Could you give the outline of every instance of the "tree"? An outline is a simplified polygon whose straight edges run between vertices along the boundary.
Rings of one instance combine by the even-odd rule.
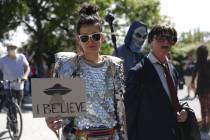
[[[75,37],[75,28],[76,22],[78,18],[78,11],[81,4],[85,0],[70,0],[72,1],[66,0],[31,0],[25,2],[28,8],[28,14],[22,21],[26,27],[26,31],[30,34],[32,39],[30,45],[27,49],[30,51],[34,51],[35,53],[34,59],[39,67],[38,71],[39,71],[40,76],[44,76],[44,70],[42,64],[44,59],[46,61],[49,67],[53,62],[54,54],[59,51],[62,51],[68,48],[71,52],[76,50]],[[106,2],[108,6],[110,4]]]
[[[129,20],[128,21],[129,24],[135,20],[143,21],[146,25],[150,28],[156,24],[163,22],[163,20],[160,15],[160,2],[156,0],[121,0],[117,0],[116,3],[116,10],[115,8],[114,12],[118,13],[119,16],[125,15],[125,18]]]
[[[35,52],[34,59],[38,67],[38,71],[41,77],[45,75],[44,72],[43,63],[45,60],[49,66],[53,62],[53,54],[66,48],[70,48],[75,49],[75,44],[74,37],[75,17],[78,17],[76,12],[79,6],[82,1],[72,0],[71,1],[67,0],[32,0],[28,1],[24,1],[24,2],[28,9],[27,14],[21,21],[25,26],[25,31],[32,36],[31,37],[30,43],[26,46],[28,51],[32,53],[32,51]]]
[[[134,21],[141,21],[143,22],[150,28],[156,24],[162,23],[171,24],[170,20],[166,16],[162,17],[160,15],[160,2],[156,0],[117,0],[113,1],[109,0],[110,1],[108,2],[113,4],[109,5],[103,1],[98,0],[98,1],[95,0],[95,3],[100,6],[98,7],[103,7],[104,9],[109,8],[111,9],[113,14],[115,15],[115,20],[113,21],[114,27],[116,32],[115,33],[117,37],[117,44],[121,45],[125,37],[127,32],[125,29],[127,27]],[[106,33],[110,33],[108,25],[107,25],[105,21],[105,31]],[[108,36],[108,39],[111,40],[110,36]],[[121,21],[124,21],[122,24]]]
[[[20,25],[21,22],[17,19],[22,16],[23,16],[25,12],[24,5],[23,5],[17,0],[1,0],[0,3],[0,35],[0,41],[2,42],[5,38],[8,39],[9,37],[8,32],[12,30],[15,30],[18,25]]]
[[[85,0],[17,0],[17,2],[14,2],[16,0],[10,0],[13,2],[6,6],[12,7],[11,11],[5,7],[2,9],[1,14],[5,12],[7,16],[1,15],[0,19],[1,18],[5,17],[5,22],[1,22],[3,25],[0,33],[2,34],[10,30],[19,25],[23,25],[26,33],[30,36],[30,40],[23,49],[29,53],[34,55],[34,60],[38,67],[38,71],[41,77],[45,75],[44,72],[43,62],[46,61],[49,66],[53,61],[54,55],[56,52],[66,50],[68,47],[68,51],[76,51],[75,34],[75,28],[76,22],[78,18],[78,11],[81,5]],[[156,2],[156,0],[132,0],[116,0],[118,1],[110,0],[105,1],[99,0],[90,0],[86,2],[90,2],[96,4],[100,7],[101,11],[100,15],[104,18],[105,9],[113,5],[116,5],[116,7],[113,11],[119,18],[123,17],[120,15],[125,15],[128,24],[134,20],[141,20],[147,24],[147,25],[151,26],[155,23],[159,23],[161,18],[159,12],[159,2]],[[109,42],[103,46],[102,51],[107,54],[111,52],[111,50],[108,46]],[[120,28],[125,28],[121,26],[119,26],[115,23],[117,29]],[[109,29],[107,27],[106,30],[108,32]],[[11,25],[7,23],[12,23]]]
[[[201,32],[199,28],[195,29],[194,29],[193,33],[192,31],[186,32],[181,33],[179,40],[181,43],[192,44],[192,43],[205,42],[209,40],[209,33],[207,32]]]

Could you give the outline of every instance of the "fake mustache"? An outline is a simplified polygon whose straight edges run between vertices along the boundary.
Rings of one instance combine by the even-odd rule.
[[[168,46],[161,46],[162,49],[170,49],[172,47]]]

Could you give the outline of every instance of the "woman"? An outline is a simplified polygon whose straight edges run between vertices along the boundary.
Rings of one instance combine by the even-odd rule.
[[[202,130],[204,131],[208,131],[210,127],[210,60],[207,59],[208,55],[208,51],[207,47],[202,45],[203,46],[198,47],[197,52],[196,50],[197,60],[194,72],[193,72],[191,85],[194,90],[195,88],[195,78],[197,75],[197,85],[196,94],[198,94],[201,106],[202,122]]]
[[[122,71],[123,71],[122,63],[121,59],[115,57],[107,56],[103,56],[99,54],[101,45],[104,40],[102,32],[102,25],[98,15],[98,8],[94,6],[88,4],[84,4],[80,11],[80,18],[77,25],[77,40],[79,44],[80,48],[80,54],[76,54],[72,53],[67,57],[60,57],[56,65],[55,72],[56,76],[61,78],[64,77],[71,77],[78,76],[84,79],[86,88],[86,95],[87,113],[83,115],[76,116],[75,118],[61,119],[55,118],[46,118],[47,126],[57,134],[57,132],[62,122],[63,128],[63,140],[75,140],[92,139],[96,140],[100,137],[104,140],[121,140],[126,139],[125,133],[124,108],[121,96],[122,97],[124,92],[123,79]],[[97,132],[97,136],[93,137],[90,135],[96,134]]]

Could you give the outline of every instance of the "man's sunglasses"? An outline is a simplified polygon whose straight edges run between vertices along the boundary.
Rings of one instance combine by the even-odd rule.
[[[97,42],[98,41],[101,39],[101,34],[103,33],[99,32],[97,33],[95,33],[87,35],[80,35],[78,36],[81,42],[85,43],[89,41],[91,37],[92,40]]]
[[[166,39],[169,43],[174,44],[175,44],[177,40],[177,37],[172,36],[168,35],[158,35],[160,36],[155,36],[155,39],[159,42],[164,42]]]

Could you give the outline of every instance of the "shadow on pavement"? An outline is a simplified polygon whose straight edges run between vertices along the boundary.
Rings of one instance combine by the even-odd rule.
[[[32,110],[32,100],[31,96],[25,96],[23,100],[23,103],[21,109],[22,109],[22,113],[25,113],[33,111]]]
[[[22,113],[25,113],[33,111],[32,110],[32,104],[31,106],[29,105],[24,105],[21,107]]]
[[[4,132],[0,132],[0,140],[2,140],[10,138],[11,137],[2,137],[9,131],[2,131]]]
[[[198,96],[191,97],[187,96],[178,100],[183,101],[193,101],[193,100],[198,98]]]

